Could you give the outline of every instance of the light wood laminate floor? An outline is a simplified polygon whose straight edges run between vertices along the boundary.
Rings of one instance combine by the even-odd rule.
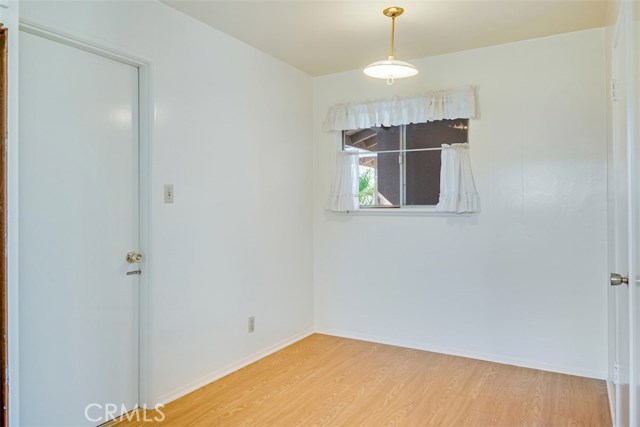
[[[595,380],[404,348],[315,334],[171,403],[164,408],[165,420],[160,423],[148,422],[121,422],[118,427],[167,426],[396,426],[427,426],[476,427],[505,426],[575,427],[579,426],[610,427],[611,423],[605,381]]]

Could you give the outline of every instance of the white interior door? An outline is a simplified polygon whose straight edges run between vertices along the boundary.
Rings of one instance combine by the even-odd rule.
[[[627,98],[625,89],[626,83],[626,63],[625,34],[626,28],[619,21],[614,33],[612,55],[612,129],[613,135],[611,173],[612,184],[610,190],[611,214],[613,218],[609,232],[613,242],[611,249],[613,253],[610,259],[610,271],[624,276],[628,275],[629,239],[628,165],[627,123],[626,106]],[[610,288],[610,297],[614,314],[612,318],[613,326],[610,330],[614,335],[614,350],[610,356],[614,358],[613,373],[615,404],[615,421],[617,427],[629,427],[629,370],[630,366],[629,355],[629,291],[627,286],[623,284]]]
[[[128,265],[124,258],[129,251],[137,251],[139,243],[138,104],[138,68],[65,44],[25,32],[20,33],[19,217],[20,343],[20,417],[22,426],[81,426],[102,424],[109,415],[133,408],[138,400],[138,342],[139,276],[125,274],[138,269],[138,264]]]
[[[612,184],[610,196],[612,221],[610,231],[612,241],[611,271],[627,277],[627,285],[619,282],[610,289],[610,309],[614,311],[611,317],[614,335],[614,347],[611,355],[614,359],[614,371],[612,376],[614,381],[615,423],[616,427],[638,426],[639,388],[640,348],[638,320],[640,312],[638,289],[640,259],[638,258],[640,245],[640,184],[640,149],[637,130],[638,119],[637,48],[640,44],[637,40],[637,4],[633,2],[621,2],[620,13],[614,33],[612,55],[612,76],[614,87],[612,117],[613,143],[611,171]]]

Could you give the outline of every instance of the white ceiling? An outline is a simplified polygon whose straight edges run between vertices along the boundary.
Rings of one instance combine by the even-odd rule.
[[[364,67],[367,63],[387,58],[390,34],[390,19],[381,14],[384,8],[393,5],[405,7],[405,14],[396,19],[396,59],[406,60],[603,26],[605,22],[608,1],[572,0],[557,1],[547,0],[466,0],[428,0],[348,1],[312,0],[283,1],[265,0],[259,1],[237,0],[161,0],[166,4],[315,76]]]

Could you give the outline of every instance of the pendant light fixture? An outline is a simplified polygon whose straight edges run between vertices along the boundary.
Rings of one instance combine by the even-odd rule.
[[[387,60],[376,61],[370,64],[364,69],[364,73],[368,76],[381,79],[386,79],[388,85],[392,85],[395,79],[414,76],[419,73],[415,66],[407,62],[396,60],[394,57],[395,20],[395,19],[405,11],[402,7],[392,6],[383,10],[384,15],[392,19],[391,40],[390,54]]]

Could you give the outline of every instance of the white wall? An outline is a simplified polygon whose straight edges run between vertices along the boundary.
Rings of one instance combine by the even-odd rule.
[[[390,85],[364,77],[360,70],[320,77],[314,80],[314,270],[316,325],[320,331],[601,378],[606,378],[607,356],[606,201],[605,30],[596,29],[411,61],[421,70],[419,76]],[[336,103],[414,94],[424,90],[442,89],[471,84],[479,86],[480,118],[470,122],[471,161],[481,199],[482,213],[468,217],[335,215],[324,210],[334,168],[336,136],[319,130],[328,107]]]
[[[312,79],[305,74],[158,2],[40,2],[24,1],[20,18],[152,60],[156,119],[152,148],[152,236],[150,281],[149,402],[166,401],[204,383],[240,361],[287,340],[308,332],[313,325],[312,298]],[[175,185],[175,204],[162,204],[164,183]],[[39,405],[22,396],[21,409],[28,412]],[[247,318],[256,315],[256,333],[247,334]]]
[[[9,374],[9,417],[11,425],[19,425],[19,340],[18,321],[19,315],[18,292],[18,160],[18,97],[17,90],[19,81],[18,77],[19,3],[15,1],[0,1],[0,21],[8,30],[8,89],[7,112],[8,117],[7,142],[7,170],[2,172],[7,174],[8,234],[7,238],[8,256],[8,352]]]

